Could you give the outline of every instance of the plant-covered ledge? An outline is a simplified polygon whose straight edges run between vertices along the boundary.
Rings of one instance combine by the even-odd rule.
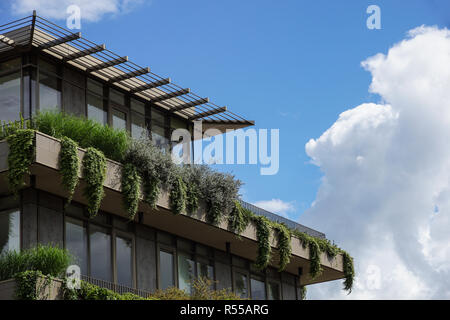
[[[8,126],[9,130],[0,132],[0,138],[7,139],[0,143],[0,179],[6,179],[11,191],[16,194],[31,173],[37,177],[34,182],[37,187],[65,197],[69,202],[72,198],[87,205],[89,213],[93,218],[99,209],[137,220],[137,212],[143,213],[140,220],[175,225],[182,225],[192,220],[199,221],[218,230],[234,234],[240,240],[256,243],[253,256],[256,268],[263,270],[269,265],[277,266],[280,271],[285,270],[293,260],[298,261],[310,260],[301,284],[320,282],[323,271],[328,270],[330,274],[329,280],[344,278],[344,289],[351,291],[354,276],[353,261],[349,254],[324,239],[315,238],[267,219],[241,207],[238,200],[241,182],[230,175],[214,171],[206,166],[175,166],[169,156],[162,153],[147,138],[133,140],[126,133],[85,119],[58,113],[47,112],[37,116],[33,121],[22,121]],[[53,179],[40,179],[55,172],[60,172],[62,189]],[[151,215],[158,211],[162,214],[156,222]]]

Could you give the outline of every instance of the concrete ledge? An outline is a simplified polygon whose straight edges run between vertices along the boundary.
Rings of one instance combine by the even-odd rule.
[[[39,277],[37,280],[37,284],[36,288],[37,294],[37,300],[63,300],[62,285],[63,285],[62,281],[57,279],[51,280],[49,284],[46,287],[44,284],[47,279],[44,277]],[[16,293],[17,285],[17,281],[14,279],[8,279],[10,280],[0,281],[0,300],[17,300]]]

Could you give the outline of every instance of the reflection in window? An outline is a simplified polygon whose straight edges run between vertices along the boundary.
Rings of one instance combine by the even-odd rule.
[[[61,95],[60,80],[55,76],[49,75],[45,73],[40,72],[39,77],[39,105],[40,111],[52,109],[53,111],[54,109],[61,110]]]
[[[192,281],[195,277],[195,263],[192,258],[188,255],[184,254],[179,254],[178,257],[178,271],[179,287],[180,289],[185,291],[190,294],[191,292],[191,287]]]
[[[18,209],[12,209],[8,210],[0,211],[0,255],[8,251],[20,251],[20,213]]]
[[[134,286],[133,285],[132,257],[132,240],[118,236],[116,238],[116,256],[117,276],[117,280],[118,284],[130,287]]]
[[[268,285],[268,299],[271,300],[279,300],[280,298],[280,291],[279,284],[271,282],[269,282]]]
[[[2,112],[1,113],[1,120],[8,122],[18,120],[20,119],[20,72],[14,73],[0,77],[0,104]]]
[[[107,113],[104,108],[104,104],[102,98],[92,94],[88,94],[87,96],[88,118],[89,119],[96,121],[102,124],[107,124]]]
[[[91,277],[107,281],[112,281],[111,262],[111,237],[106,228],[99,227],[94,225],[90,225],[90,259]]]
[[[266,299],[266,295],[265,282],[251,278],[251,298],[254,300],[264,300]]]
[[[124,94],[121,93],[113,89],[110,89],[110,101],[118,104],[122,106],[126,105],[125,104]]]
[[[85,227],[83,221],[77,220],[66,216],[66,232],[65,236],[66,240],[66,248],[75,258],[75,263],[79,266],[81,270],[81,274],[88,275],[87,264],[87,232]]]
[[[242,298],[247,298],[248,296],[248,289],[247,276],[244,274],[237,272],[235,274],[235,293],[241,297]]]
[[[131,124],[131,129],[132,137],[135,139],[143,138],[146,135],[145,120],[144,116],[141,115],[133,112],[131,116],[132,123]]]
[[[169,141],[165,136],[165,128],[162,126],[154,124],[152,124],[151,132],[152,140],[155,145],[162,150],[167,150],[167,149],[169,145]]]
[[[125,113],[115,109],[113,109],[112,114],[112,122],[113,128],[124,130],[126,130],[126,115]]]
[[[174,287],[175,286],[174,275],[174,261],[173,254],[164,251],[160,251],[159,257],[160,263],[159,267],[160,279],[160,289],[164,290],[170,287]]]

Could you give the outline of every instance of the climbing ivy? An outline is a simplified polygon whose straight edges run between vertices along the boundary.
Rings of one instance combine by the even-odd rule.
[[[245,230],[254,214],[249,210],[245,208],[243,208],[238,200],[235,201],[235,206],[231,212],[228,217],[228,228],[230,231],[235,233],[239,235]]]
[[[290,261],[292,251],[291,244],[291,231],[284,224],[278,223],[272,223],[273,229],[277,231],[278,239],[279,262],[279,266],[278,271],[280,272],[284,270]]]
[[[30,166],[33,161],[35,153],[34,140],[34,131],[30,129],[18,129],[15,133],[7,137],[8,145],[9,143],[8,166],[8,179],[10,190],[17,198],[18,192],[24,185],[24,174],[30,174]]]
[[[181,177],[179,176],[178,176],[171,179],[170,186],[170,194],[169,198],[170,206],[171,209],[174,214],[179,214],[184,211],[185,211],[186,205],[186,186]]]
[[[106,158],[102,152],[94,148],[90,147],[91,148],[87,148],[85,155],[83,159],[83,173],[86,184],[84,191],[84,195],[88,201],[87,209],[90,217],[94,217],[97,213],[100,207],[101,202],[104,196],[103,185],[106,175]]]
[[[355,274],[354,267],[353,259],[346,251],[342,250],[341,251],[341,252],[343,256],[343,268],[345,278],[344,283],[344,290],[349,291],[347,292],[351,293]]]
[[[78,175],[80,165],[80,161],[78,155],[78,144],[70,138],[64,137],[61,140],[61,150],[59,156],[59,164],[62,176],[62,184],[65,189],[69,192],[67,203],[71,202],[74,192],[79,180]]]
[[[156,209],[156,205],[158,197],[160,193],[159,183],[158,180],[154,179],[150,177],[146,177],[144,174],[143,181],[144,179],[143,188],[144,198],[143,200],[153,208]]]
[[[48,275],[44,275],[41,271],[31,270],[15,274],[16,286],[15,297],[19,300],[45,300],[49,297],[47,288],[51,285],[53,279],[54,278]]]
[[[320,254],[321,250],[316,238],[309,235],[303,232],[297,230],[293,230],[293,234],[301,241],[303,248],[309,248],[310,269],[309,273],[312,279],[313,279],[320,275],[322,271],[320,260]]]
[[[254,266],[260,270],[264,270],[268,265],[270,261],[271,257],[271,247],[270,242],[271,226],[271,222],[267,218],[263,216],[259,216],[255,215],[252,219],[256,226],[256,230],[258,245],[258,252],[256,260]]]
[[[121,182],[123,197],[123,203],[126,210],[128,214],[130,220],[134,219],[136,213],[138,209],[138,206],[141,193],[141,179],[136,168],[133,164],[128,163],[123,166],[122,171],[122,178]]]

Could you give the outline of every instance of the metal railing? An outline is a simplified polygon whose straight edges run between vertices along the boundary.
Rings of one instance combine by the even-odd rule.
[[[83,275],[81,275],[81,280],[85,281],[89,283],[97,286],[103,288],[108,289],[115,292],[119,294],[131,293],[145,298],[149,296],[151,292],[145,290],[133,288],[103,280],[98,279]]]
[[[240,200],[242,207],[243,207],[253,212],[253,213],[267,217],[269,220],[281,223],[283,223],[287,226],[293,229],[296,229],[309,235],[315,237],[321,238],[325,238],[325,234],[315,230],[302,225],[286,218],[263,209],[256,206],[247,202]]]

